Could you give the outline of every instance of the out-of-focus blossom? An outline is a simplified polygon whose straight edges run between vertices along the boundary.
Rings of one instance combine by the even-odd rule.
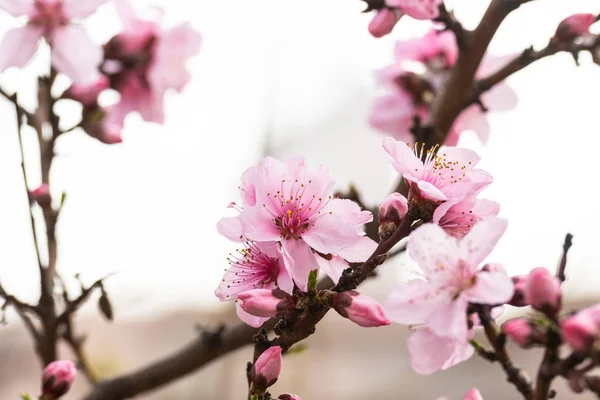
[[[469,340],[437,335],[433,330],[426,326],[417,329],[408,339],[408,347],[410,355],[411,366],[416,373],[423,375],[429,375],[439,371],[448,369],[468,359],[473,355],[474,350],[468,341]],[[468,337],[472,338],[474,334],[472,329],[468,331]]]
[[[97,104],[98,97],[105,89],[109,88],[110,84],[109,80],[105,75],[100,75],[96,81],[88,85],[73,84],[65,93],[63,97],[80,102],[83,106],[88,107],[96,106]]]
[[[358,325],[364,327],[377,327],[392,324],[385,315],[383,308],[377,301],[356,291],[355,290],[339,293],[334,297],[333,304],[334,309],[342,316],[349,319]]]
[[[22,67],[32,58],[36,51],[42,38],[50,45],[52,65],[59,71],[68,76],[74,83],[86,85],[96,81],[99,77],[98,68],[102,61],[102,52],[100,46],[93,42],[82,27],[74,23],[74,19],[86,18],[95,12],[97,8],[108,0],[9,0],[0,2],[0,8],[16,17],[25,16],[29,19],[23,27],[15,28],[8,31],[0,43],[0,72],[11,66]]]
[[[30,192],[31,199],[36,202],[39,206],[43,208],[50,207],[52,200],[48,184],[44,183],[37,188]]]
[[[570,317],[565,318],[561,323],[561,327],[563,335],[563,339],[574,349],[578,351],[587,351],[595,341],[600,331],[600,305],[594,305],[578,312],[578,313]]]
[[[391,163],[395,170],[401,174],[408,183],[412,191],[416,191],[419,196],[425,199],[435,201],[445,201],[462,198],[470,192],[477,192],[492,182],[491,176],[486,172],[475,168],[480,159],[476,153],[468,149],[448,148],[436,153],[436,148],[428,149],[424,155],[424,147],[412,146],[408,143],[397,141],[391,138],[385,138],[383,142],[383,147],[390,157]]]
[[[375,99],[369,118],[370,125],[403,141],[412,142],[411,128],[415,125],[415,117],[423,124],[428,118],[434,101],[446,80],[451,67],[456,63],[458,56],[458,48],[454,34],[448,31],[442,32],[431,30],[425,36],[405,41],[397,42],[395,50],[395,63],[377,72],[377,79],[387,93]],[[482,142],[486,142],[489,132],[489,127],[486,116],[478,105],[471,105],[460,114],[451,128],[444,144],[453,146],[457,144],[460,135],[463,131],[472,130],[478,134]],[[502,84],[483,94],[482,101],[491,111],[503,111],[513,109],[516,103],[516,96],[508,86]],[[480,78],[497,67],[497,59],[485,57],[477,74]],[[415,64],[421,67],[415,69]]]
[[[349,200],[333,198],[333,181],[324,165],[316,169],[306,167],[303,158],[293,158],[284,163],[271,157],[265,157],[258,165],[247,170],[242,176],[241,192],[243,203],[239,216],[221,219],[218,224],[219,232],[232,240],[239,240],[240,235],[255,242],[277,241],[281,243],[283,259],[297,286],[303,291],[307,291],[308,277],[312,270],[318,270],[323,263],[333,261],[330,265],[332,269],[346,269],[348,265],[339,261],[342,259],[352,262],[362,262],[370,256],[376,247],[376,243],[364,235],[362,225],[372,220],[372,214],[367,211],[361,211],[357,204]],[[333,256],[324,258],[320,254]],[[340,271],[336,274],[339,279]]]
[[[467,310],[469,303],[497,305],[506,303],[513,297],[513,285],[505,270],[500,267],[478,269],[478,266],[492,250],[506,229],[507,221],[492,216],[475,225],[469,233],[459,243],[436,224],[427,224],[417,229],[410,237],[408,248],[409,256],[416,261],[422,270],[425,279],[415,279],[399,285],[392,293],[386,302],[386,313],[393,321],[404,324],[427,323],[429,329],[437,335],[465,341],[468,336]]]
[[[372,36],[378,38],[386,35],[391,33],[396,24],[400,19],[402,15],[398,10],[385,7],[376,11],[374,16],[369,25],[368,29]]]
[[[458,239],[464,237],[476,223],[490,216],[497,216],[499,212],[500,207],[499,203],[489,200],[476,198],[477,192],[471,191],[465,197],[447,201],[436,208],[433,214],[433,222],[441,226],[450,235]]]
[[[523,307],[529,305],[529,302],[527,298],[527,287],[528,275],[522,275],[520,276],[516,276],[510,277],[514,285],[514,293],[513,297],[508,304],[514,306],[519,307]]]
[[[117,144],[122,142],[122,131],[123,127],[121,121],[115,120],[113,112],[115,107],[101,108],[96,105],[91,107],[84,107],[82,115],[81,127],[89,136],[94,138],[105,144]]]
[[[583,13],[579,14],[575,14],[568,17],[561,22],[557,28],[554,38],[559,41],[567,42],[590,33],[589,30],[590,26],[596,22],[596,16],[588,13]]]
[[[504,333],[522,348],[527,348],[536,343],[543,343],[544,335],[537,327],[532,325],[530,321],[525,318],[516,318],[505,323],[502,328]]]
[[[122,121],[131,112],[138,111],[146,121],[164,123],[164,113],[163,106],[165,93],[170,89],[181,92],[190,80],[190,75],[185,66],[187,59],[197,54],[200,48],[200,35],[186,23],[172,28],[166,29],[161,26],[159,21],[146,20],[138,17],[128,0],[116,0],[117,9],[124,27],[123,32],[112,38],[105,47],[105,61],[101,69],[111,78],[111,86],[121,94],[121,101],[114,107],[115,118]]]
[[[385,0],[386,6],[395,7],[401,12],[413,18],[422,20],[429,19],[436,19],[439,15],[439,7],[443,2],[443,0]]]
[[[44,370],[42,381],[42,393],[47,399],[52,400],[60,398],[69,391],[77,375],[77,371],[74,363],[68,360],[59,360],[48,364]]]
[[[546,269],[542,267],[538,267],[530,272],[527,284],[527,298],[530,302],[533,308],[540,311],[548,313],[555,314],[560,310],[562,294],[560,280]]]

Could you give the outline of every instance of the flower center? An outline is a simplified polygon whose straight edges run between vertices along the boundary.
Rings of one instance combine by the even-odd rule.
[[[409,145],[413,150],[416,156],[423,161],[423,168],[420,175],[420,179],[430,183],[438,188],[446,184],[450,184],[457,183],[466,178],[467,171],[472,165],[471,161],[464,165],[456,161],[448,159],[446,153],[438,154],[438,145],[433,146],[425,152],[425,143],[420,144],[416,142],[414,146]]]
[[[412,97],[412,100],[415,105],[431,106],[436,94],[436,90],[433,84],[427,79],[421,75],[411,72],[409,72],[402,75],[397,78],[397,84],[407,93]]]
[[[59,27],[67,25],[69,21],[64,12],[62,0],[35,0],[34,7],[35,5],[35,15],[31,18],[30,23],[34,25],[43,27],[45,35],[49,35],[54,30]]]

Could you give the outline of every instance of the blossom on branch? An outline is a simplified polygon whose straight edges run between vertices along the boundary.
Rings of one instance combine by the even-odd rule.
[[[469,336],[469,326],[467,310],[470,303],[495,305],[504,304],[513,297],[513,285],[505,270],[500,267],[478,269],[478,266],[492,250],[506,229],[507,221],[496,217],[489,217],[475,225],[471,231],[459,242],[435,224],[427,224],[417,229],[410,237],[408,251],[411,258],[417,262],[423,273],[423,279],[415,279],[399,285],[388,298],[386,305],[386,311],[391,320],[403,324],[425,323],[432,332],[441,337],[449,337],[457,340],[467,341]]]
[[[377,301],[354,290],[336,294],[333,300],[333,308],[342,316],[349,319],[358,325],[364,327],[376,327],[390,325],[391,321],[386,317],[382,306]]]
[[[416,373],[423,375],[430,375],[441,370],[446,370],[468,359],[474,354],[474,350],[468,340],[445,336],[441,336],[437,334],[427,326],[416,327],[415,332],[411,334],[408,340],[408,347],[410,355],[411,366]],[[471,339],[475,333],[471,328],[468,332],[468,338]]]
[[[53,400],[58,399],[68,392],[77,375],[77,371],[74,363],[68,360],[59,360],[48,364],[44,370],[42,381],[42,399]]]
[[[589,29],[596,21],[596,16],[588,13],[583,13],[581,14],[575,14],[568,17],[561,22],[557,28],[554,39],[563,42],[568,42],[580,37],[590,34]]]
[[[439,225],[450,235],[458,239],[464,237],[476,223],[490,216],[497,216],[500,209],[499,203],[489,200],[476,198],[477,192],[471,191],[464,196],[459,198],[447,201],[437,207],[433,214],[433,222]]]
[[[9,30],[0,43],[0,72],[11,66],[22,67],[33,57],[43,37],[50,46],[52,65],[59,71],[68,76],[73,82],[81,84],[88,84],[97,80],[99,76],[98,68],[102,61],[102,52],[100,46],[93,42],[82,27],[74,23],[74,19],[86,18],[94,13],[98,7],[109,0],[21,0],[17,1],[5,0],[0,2],[1,9],[16,17],[25,16],[29,19],[25,26]]]
[[[255,167],[249,169],[243,173],[240,189],[243,203],[238,216],[220,219],[218,229],[221,234],[232,240],[239,240],[240,236],[256,242],[280,242],[284,262],[295,283],[301,290],[307,291],[309,272],[322,268],[336,281],[347,266],[345,260],[351,262],[363,262],[370,256],[376,247],[376,243],[367,237],[362,230],[363,225],[372,220],[372,214],[367,211],[361,211],[357,204],[349,200],[332,198],[334,182],[324,165],[316,169],[306,167],[303,158],[293,158],[284,163],[271,157],[266,157]]]
[[[562,337],[574,350],[582,352],[589,351],[598,337],[600,330],[600,305],[595,305],[578,312],[572,316],[565,318],[561,323]]]
[[[280,374],[283,360],[282,355],[282,349],[279,345],[270,347],[261,354],[256,361],[251,372],[252,380],[253,385],[257,386],[264,390],[276,382]]]
[[[369,31],[373,37],[379,38],[392,32],[395,26],[404,15],[421,20],[434,19],[439,16],[439,8],[444,0],[385,0],[385,6],[377,10],[369,25]]]

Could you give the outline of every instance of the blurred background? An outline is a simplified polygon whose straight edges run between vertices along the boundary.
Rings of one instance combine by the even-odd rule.
[[[69,195],[59,225],[59,269],[75,289],[77,272],[86,284],[116,271],[107,283],[117,318],[111,325],[102,321],[92,300],[79,315],[78,331],[88,333],[87,351],[97,373],[105,377],[127,371],[183,345],[195,335],[194,325],[236,320],[231,304],[220,304],[213,293],[227,264],[224,256],[236,246],[217,234],[215,224],[236,197],[240,173],[268,153],[281,159],[302,153],[310,165],[328,164],[340,190],[355,183],[369,205],[376,205],[387,195],[396,178],[381,149],[382,135],[369,127],[366,119],[376,87],[372,72],[392,62],[394,40],[424,34],[429,24],[403,20],[391,36],[376,40],[366,32],[370,16],[360,13],[365,4],[357,0],[287,0],[229,1],[137,0],[137,5],[152,4],[164,8],[167,24],[189,21],[203,36],[202,52],[189,63],[193,79],[183,94],[167,96],[165,126],[144,123],[137,115],[128,117],[123,144],[108,147],[77,131],[60,138],[53,173],[57,197],[62,189]],[[509,228],[489,259],[503,263],[511,274],[525,273],[536,266],[556,267],[565,233],[576,235],[569,261],[566,301],[572,309],[598,300],[600,280],[596,251],[600,214],[596,214],[596,152],[600,141],[595,90],[600,84],[600,69],[586,53],[577,68],[569,55],[561,54],[539,62],[508,80],[520,101],[514,112],[490,114],[491,135],[484,147],[472,133],[463,135],[460,145],[472,148],[482,156],[481,166],[495,177],[483,196],[501,202],[501,216],[509,220]],[[294,392],[306,399],[434,399],[443,394],[459,400],[470,387],[478,386],[487,400],[519,398],[505,381],[498,366],[476,359],[430,378],[416,376],[410,369],[406,346],[407,328],[400,326],[368,330],[359,328],[336,315],[329,315],[307,342],[308,352],[287,357],[283,374],[271,393]],[[30,302],[39,297],[38,276],[21,173],[15,120],[11,104],[0,98],[0,279],[7,290]],[[521,8],[505,21],[489,49],[496,55],[516,54],[531,45],[543,47],[562,19],[576,12],[600,13],[600,6],[596,0],[538,0]],[[241,399],[246,393],[244,368],[252,350],[245,348],[163,390],[137,397],[141,399]],[[9,324],[0,330],[0,398],[14,399],[19,391],[38,391],[39,369],[30,340],[16,316],[9,314]],[[21,99],[30,109],[35,106],[34,75],[47,66],[48,52],[43,49],[27,69],[0,74],[0,86],[11,92],[18,89]],[[365,285],[363,291],[381,301],[412,266],[410,261],[400,256],[382,267],[380,276]],[[84,23],[94,39],[103,43],[121,28],[110,3]],[[465,26],[474,28],[488,4],[488,0],[447,0]],[[39,181],[35,133],[25,132],[26,155],[34,188]],[[516,361],[533,369],[540,357],[534,352],[513,351]],[[77,122],[78,110],[67,102],[60,109],[66,124]],[[0,17],[0,36],[20,21],[3,13]],[[80,379],[71,399],[85,393],[85,379]],[[564,390],[557,398],[571,398]]]

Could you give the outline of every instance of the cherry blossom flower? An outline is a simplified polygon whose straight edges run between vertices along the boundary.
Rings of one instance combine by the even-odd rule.
[[[554,38],[559,41],[571,41],[579,37],[589,34],[589,29],[596,21],[596,16],[588,13],[582,13],[578,14],[575,14],[568,17],[561,22],[557,28]]]
[[[277,381],[281,371],[283,360],[282,353],[282,349],[279,345],[270,347],[261,354],[256,361],[252,373],[252,379],[254,384],[266,388],[272,385]]]
[[[111,78],[112,87],[120,93],[121,99],[114,110],[116,120],[123,120],[130,112],[138,111],[145,121],[163,123],[164,119],[163,105],[165,93],[171,88],[180,93],[190,80],[190,75],[185,66],[186,60],[200,52],[200,35],[186,23],[169,29],[161,27],[160,22],[143,19],[137,16],[128,0],[116,0],[117,9],[124,27],[123,32],[114,37],[105,47],[105,62],[102,67],[104,72]]]
[[[566,318],[561,323],[562,337],[574,350],[584,352],[589,351],[597,338],[600,331],[600,305],[595,305],[580,311],[576,314]]]
[[[215,292],[216,297],[222,301],[235,300],[240,293],[255,289],[273,289],[278,287],[285,292],[292,294],[293,284],[291,276],[283,260],[283,256],[280,245],[274,242],[264,242],[254,243],[243,239],[242,243],[244,247],[229,255],[228,259],[230,266],[226,271],[220,284]],[[252,315],[242,309],[241,304],[237,302],[236,307],[237,313],[241,320],[254,327],[259,327],[269,318]]]
[[[451,337],[457,340],[466,340],[468,336],[467,308],[470,303],[497,305],[507,303],[513,296],[513,285],[505,270],[497,265],[493,268],[478,269],[478,266],[491,251],[506,229],[507,221],[496,217],[489,217],[475,225],[469,233],[459,242],[449,235],[440,227],[434,224],[427,224],[417,229],[410,237],[408,248],[409,256],[416,261],[423,272],[424,279],[415,279],[399,285],[388,298],[386,306],[387,315],[393,321],[403,324],[425,323],[438,336]]]
[[[376,243],[364,235],[361,227],[372,220],[372,214],[367,211],[361,211],[357,204],[349,200],[338,199],[332,197],[334,183],[325,166],[314,169],[306,167],[303,158],[294,158],[284,163],[271,157],[266,157],[255,167],[250,168],[242,175],[241,194],[243,203],[238,216],[222,219],[218,224],[219,232],[232,240],[238,240],[241,235],[250,240],[258,242],[269,241],[280,241],[284,260],[296,284],[302,290],[306,290],[309,273],[328,262],[331,269],[335,269],[337,277],[347,265],[341,259],[353,262],[360,262],[366,260],[376,248]]]
[[[478,192],[493,181],[487,172],[475,168],[480,159],[478,155],[470,149],[448,148],[436,153],[437,148],[432,148],[424,152],[424,147],[412,146],[407,143],[386,137],[383,141],[383,147],[390,157],[393,168],[402,175],[412,190],[416,190],[422,198],[434,201],[445,201],[464,198],[470,191]]]
[[[77,370],[73,362],[66,360],[60,360],[49,363],[44,370],[42,381],[42,388],[43,398],[57,399],[61,397],[69,391],[77,375]]]
[[[412,142],[411,128],[416,117],[422,122],[426,121],[429,117],[433,102],[446,80],[451,67],[457,62],[458,50],[454,34],[448,31],[444,32],[430,30],[425,36],[405,41],[398,41],[395,48],[395,63],[377,72],[376,76],[379,83],[387,93],[375,99],[369,118],[369,124],[380,131],[390,134],[400,140]],[[478,105],[471,105],[460,114],[448,133],[445,144],[453,146],[457,144],[460,134],[467,130],[474,130],[485,144],[489,133],[489,127],[485,114]],[[504,111],[512,109],[516,104],[516,97],[513,91],[506,85],[502,83],[483,95],[482,102],[492,111]],[[501,58],[485,57],[477,76],[483,76],[496,68]]]
[[[0,44],[0,72],[12,66],[22,67],[32,58],[38,48],[43,37],[50,46],[52,65],[59,71],[68,76],[73,82],[81,84],[90,84],[99,78],[98,68],[102,61],[102,49],[90,39],[83,28],[73,23],[75,19],[86,18],[95,12],[97,8],[108,0],[32,0],[6,1],[0,1],[0,8],[16,17],[24,16],[28,18],[26,25],[9,30],[5,35]]]
[[[385,2],[387,6],[399,8],[398,9],[403,13],[413,18],[422,20],[429,19],[436,19],[439,15],[439,7],[443,2],[443,0],[386,0]]]
[[[390,33],[393,29],[398,21],[399,21],[402,14],[399,10],[387,8],[385,7],[377,11],[370,23],[368,29],[372,36],[377,38],[382,37]]]
[[[333,300],[333,308],[342,316],[349,319],[360,326],[365,327],[376,327],[390,325],[391,321],[387,319],[382,306],[377,301],[354,290],[336,294]]]
[[[476,223],[490,216],[497,216],[500,208],[499,203],[489,200],[476,198],[477,193],[472,191],[462,198],[455,199],[444,203],[438,206],[433,213],[433,222],[439,225],[450,235],[458,239],[464,237]]]

